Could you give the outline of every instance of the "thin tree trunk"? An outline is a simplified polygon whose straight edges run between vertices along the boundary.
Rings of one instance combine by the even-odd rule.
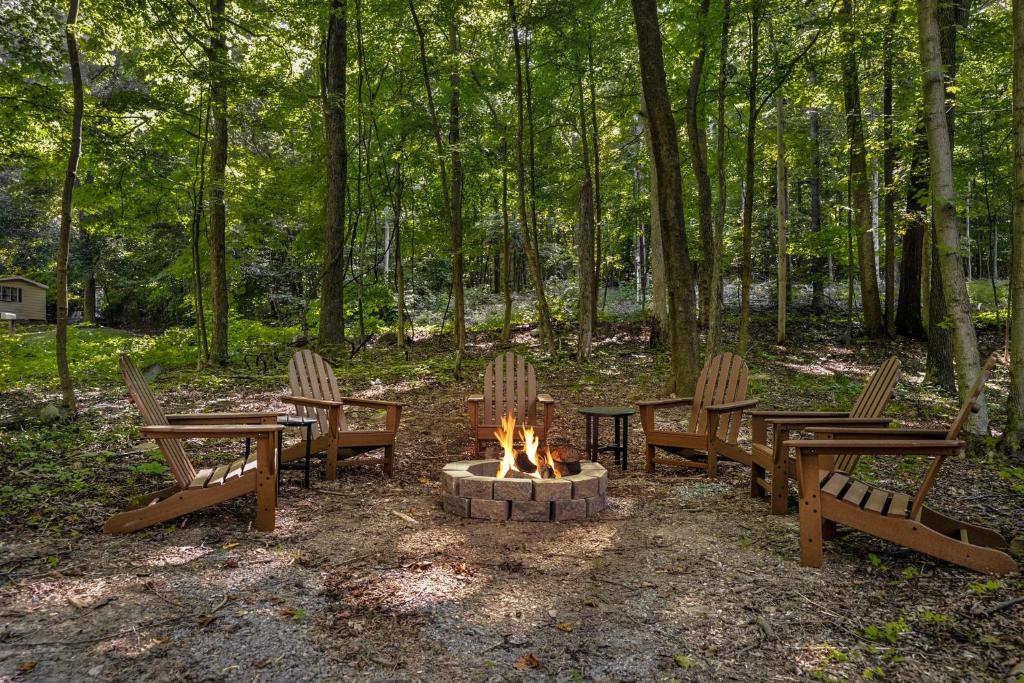
[[[228,287],[226,263],[226,231],[225,176],[228,153],[228,127],[227,112],[228,90],[227,80],[226,13],[225,0],[210,0],[211,28],[209,56],[211,101],[213,121],[213,133],[211,147],[209,181],[209,212],[210,283],[213,295],[213,325],[210,360],[217,365],[226,365],[228,358]]]
[[[680,395],[693,388],[700,367],[691,266],[685,234],[677,132],[667,88],[657,10],[656,0],[632,0],[638,43],[642,85],[647,107],[651,138],[654,151],[652,162],[657,170],[659,189],[658,193],[660,226],[665,257],[666,280],[668,285],[669,343],[671,352],[672,378],[670,389]]]
[[[810,216],[809,229],[813,234],[821,231],[821,158],[819,113],[817,108],[813,106],[808,110],[809,124],[809,135],[811,147],[810,208]],[[826,267],[825,259],[817,256],[812,258],[812,296],[811,307],[813,312],[819,313],[825,309],[824,294],[824,282]],[[809,81],[812,87],[817,86],[817,74],[812,68]]]
[[[347,174],[348,154],[346,136],[346,95],[347,41],[346,37],[347,17],[347,0],[330,0],[322,80],[322,105],[325,122],[326,172],[324,257],[319,334],[319,344],[321,348],[340,347],[345,340],[345,303],[344,288],[347,265],[345,250],[347,238],[346,219]]]
[[[740,355],[746,355],[749,342],[750,298],[752,271],[752,227],[755,181],[754,177],[755,165],[755,141],[758,112],[757,83],[759,63],[760,10],[756,5],[751,8],[750,27],[751,32],[747,97],[748,114],[745,136],[745,159],[743,183],[743,202],[742,213],[740,315],[737,347]]]
[[[516,67],[517,129],[517,170],[519,201],[519,225],[528,267],[534,284],[541,339],[550,354],[555,356],[556,348],[551,321],[551,317],[544,289],[544,277],[537,246],[535,242],[536,234],[535,223],[532,230],[527,212],[526,189],[526,173],[524,157],[525,120],[523,82],[523,70],[518,22],[514,0],[509,0],[508,4],[513,35],[513,42]]]
[[[713,212],[706,135],[704,128],[700,122],[700,89],[703,79],[703,69],[706,56],[706,24],[711,0],[701,0],[700,14],[697,20],[699,27],[698,50],[692,66],[687,93],[686,114],[687,137],[690,145],[690,156],[696,182],[698,205],[698,221],[700,240],[702,248],[702,259],[698,267],[699,317],[702,327],[709,324],[708,314],[711,308],[713,271],[717,263],[712,212]]]
[[[595,282],[593,297],[593,318],[595,326],[598,319],[597,310],[598,290],[603,284],[603,297],[601,306],[603,310],[607,295],[607,281],[602,281],[603,243],[602,203],[601,190],[600,155],[599,133],[596,98],[596,76],[594,64],[593,45],[593,37],[592,32],[588,46],[588,76],[590,95],[590,114],[592,130],[592,139],[594,166],[593,171],[594,219],[595,247],[596,256],[594,264]]]
[[[777,231],[777,342],[782,345],[786,340],[788,280],[786,208],[787,199],[786,186],[785,146],[784,138],[785,128],[785,105],[783,96],[776,96],[776,117],[777,121],[776,134],[777,157],[776,172],[776,213]]]
[[[579,114],[583,171],[583,177],[580,189],[580,215],[577,248],[579,291],[578,335],[577,360],[584,361],[590,357],[594,324],[596,313],[596,273],[594,261],[594,203],[590,159],[590,152],[587,133],[587,112],[581,73],[582,69],[577,69],[577,91],[579,102]]]
[[[885,326],[887,334],[893,334],[895,330],[895,307],[896,301],[895,278],[895,246],[896,242],[894,177],[896,154],[896,149],[893,139],[893,47],[894,35],[898,17],[898,8],[895,4],[890,8],[884,45],[883,68],[883,172],[884,198],[883,202],[885,245]]]
[[[871,228],[871,216],[862,110],[860,100],[858,53],[854,47],[855,37],[851,0],[844,0],[842,14],[845,25],[843,33],[847,44],[843,62],[844,105],[849,152],[849,165],[852,189],[853,228],[857,236],[859,263],[859,277],[864,322],[867,335],[878,338],[884,336],[885,332],[879,295],[874,244]]]
[[[84,92],[79,51],[77,39],[79,6],[79,0],[71,0],[66,18],[65,33],[73,91],[73,104],[70,147],[62,196],[61,215],[56,262],[56,361],[61,386],[63,407],[71,414],[78,410],[69,363],[67,343],[68,317],[68,271],[73,209],[73,194],[77,179],[77,172],[82,146],[82,125],[84,113]]]
[[[463,231],[463,173],[461,156],[460,101],[460,85],[459,64],[461,51],[458,33],[459,10],[455,8],[451,19],[449,39],[452,58],[449,136],[449,148],[451,152],[452,177],[450,234],[453,252],[452,259],[456,354],[453,373],[456,380],[462,380],[462,363],[465,351],[466,336],[465,317]]]
[[[899,334],[914,339],[925,339],[926,335],[922,314],[923,278],[930,277],[930,272],[924,268],[926,260],[925,246],[929,223],[926,212],[927,186],[927,142],[922,122],[916,131],[911,154],[911,161],[907,181],[906,199],[907,225],[902,241],[902,254],[898,303],[895,318],[895,329]]]
[[[731,0],[723,0],[723,13],[719,57],[716,123],[716,163],[717,201],[715,209],[714,240],[715,266],[712,272],[712,295],[709,312],[706,357],[713,357],[717,355],[721,342],[722,310],[723,306],[722,299],[721,255],[724,232],[727,199],[726,190],[726,140],[725,111],[726,89],[728,81],[728,55],[730,32]]]
[[[665,265],[660,226],[659,197],[657,170],[653,162],[649,166],[649,196],[651,224],[649,261],[651,272],[651,295],[653,314],[651,341],[651,346],[660,346],[662,342],[662,333],[668,329],[669,320],[666,288]],[[650,124],[643,96],[641,96],[641,117],[644,122],[645,137],[648,149],[649,158],[653,160],[654,150],[650,132]]]
[[[1013,29],[1013,93],[1013,149],[1014,171],[1012,226],[1011,238],[1012,244],[1010,279],[1010,308],[1008,312],[1010,331],[1010,377],[1007,410],[1007,435],[1014,439],[1011,443],[1019,448],[1024,424],[1024,0],[1012,0]],[[993,283],[995,278],[993,267]]]
[[[206,325],[202,275],[202,265],[200,241],[204,207],[207,147],[208,147],[211,110],[209,100],[204,107],[201,100],[198,121],[199,143],[196,158],[191,193],[193,208],[190,230],[190,240],[192,264],[192,286],[195,303],[197,345],[197,368],[201,368],[209,361],[209,350]]]
[[[402,249],[402,234],[404,179],[400,161],[396,164],[395,175],[395,185],[393,193],[392,205],[394,238],[394,262],[397,303],[397,341],[399,348],[408,360],[409,354],[407,340],[407,329],[404,263]],[[399,152],[400,154],[403,146],[400,142]]]
[[[502,150],[503,165],[502,172],[502,228],[501,284],[504,303],[502,331],[502,341],[507,344],[511,339],[512,314],[511,275],[512,242],[510,231],[510,221],[508,201],[507,137],[503,139]]]
[[[953,346],[958,387],[961,399],[965,399],[980,368],[978,347],[959,252],[959,239],[953,182],[950,130],[947,123],[945,92],[937,10],[938,0],[918,0],[918,13],[926,124],[931,170],[930,177],[931,199],[935,229],[936,252],[947,314],[953,319]],[[987,408],[983,397],[978,400],[978,409],[971,417],[969,427],[972,433],[985,433],[988,426]]]

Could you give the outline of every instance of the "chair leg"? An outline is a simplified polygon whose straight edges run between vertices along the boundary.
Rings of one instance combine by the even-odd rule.
[[[771,515],[783,515],[788,512],[789,482],[788,464],[789,460],[788,452],[782,446],[781,438],[788,438],[788,431],[776,428],[776,441],[773,447],[773,455],[770,484],[771,496]]]
[[[821,567],[823,559],[823,520],[821,506],[820,484],[817,477],[811,476],[801,476],[799,517],[801,565],[812,567]],[[806,468],[816,473],[818,467],[817,457],[809,458],[806,464],[798,455],[797,466],[799,470]]]
[[[327,450],[327,456],[325,460],[325,480],[330,481],[334,481],[337,476],[338,450],[338,445],[336,440],[332,438]]]
[[[646,460],[645,471],[649,474],[653,474],[655,470],[654,467],[655,447],[649,444],[648,444],[646,448]]]
[[[393,476],[394,446],[384,446],[384,474],[389,478]]]
[[[708,478],[712,480],[717,479],[718,458],[716,449],[714,443],[714,439],[710,437],[707,452],[707,468]]]
[[[751,470],[750,495],[754,498],[761,498],[765,497],[766,492],[759,479],[764,480],[766,471],[763,467],[755,463],[751,463]]]

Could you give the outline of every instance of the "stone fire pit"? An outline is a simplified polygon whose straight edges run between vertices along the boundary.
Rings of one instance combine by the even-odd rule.
[[[580,473],[557,478],[537,479],[518,472],[510,472],[508,476],[501,478],[493,476],[497,471],[499,461],[494,459],[452,462],[443,467],[443,507],[449,513],[466,518],[523,521],[561,521],[582,520],[593,516],[606,507],[607,471],[600,463],[581,462]]]

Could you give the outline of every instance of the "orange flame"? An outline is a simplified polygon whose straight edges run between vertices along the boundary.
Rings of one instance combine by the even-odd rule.
[[[550,448],[545,445],[546,455],[546,463],[548,467],[549,467],[555,478],[561,478],[561,475],[558,470],[555,466],[555,462]]]
[[[537,452],[539,447],[539,437],[535,436],[533,427],[524,426],[522,429],[525,451],[527,458],[533,465],[537,474],[534,476],[540,477],[541,467]]]
[[[500,478],[504,477],[511,469],[515,468],[514,441],[515,417],[510,411],[506,416],[502,416],[501,421],[501,426],[494,434],[503,450],[503,456],[499,464],[496,476]]]

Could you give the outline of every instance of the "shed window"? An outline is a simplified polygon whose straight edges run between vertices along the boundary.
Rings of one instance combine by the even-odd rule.
[[[21,303],[22,301],[22,288],[18,287],[0,286],[0,301],[6,302]]]

